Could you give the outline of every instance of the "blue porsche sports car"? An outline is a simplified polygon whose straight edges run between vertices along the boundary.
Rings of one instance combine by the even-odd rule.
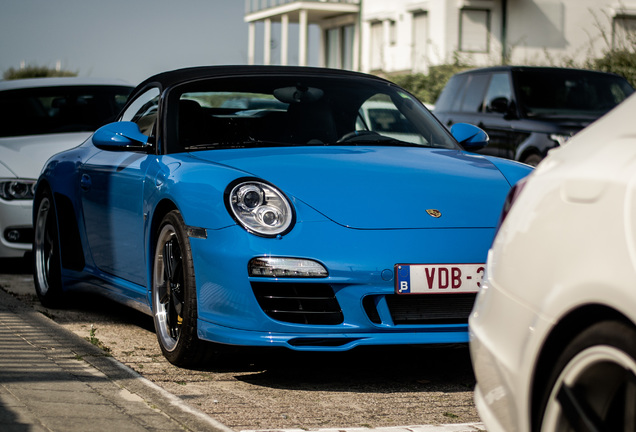
[[[314,68],[251,66],[187,68],[155,75],[137,86],[116,122],[100,128],[82,145],[54,156],[46,164],[38,181],[34,205],[34,259],[36,291],[43,305],[63,307],[65,296],[75,289],[92,289],[153,315],[162,353],[175,365],[202,363],[225,345],[285,347],[297,350],[340,351],[362,345],[467,343],[467,322],[483,271],[483,267],[507,191],[532,168],[510,161],[467,152],[486,145],[487,135],[471,125],[455,125],[450,134],[417,99],[387,80],[354,72]]]

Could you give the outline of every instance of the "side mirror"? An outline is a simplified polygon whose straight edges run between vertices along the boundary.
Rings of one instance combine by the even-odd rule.
[[[450,129],[452,135],[462,147],[468,151],[474,152],[484,147],[488,144],[489,138],[486,132],[476,126],[464,123],[457,123],[452,125]]]
[[[509,100],[504,97],[498,97],[493,99],[488,103],[487,110],[490,112],[494,112],[504,114],[508,113],[510,106]]]
[[[98,129],[92,136],[92,141],[95,146],[103,150],[118,151],[137,151],[141,150],[145,151],[152,146],[148,143],[149,137],[141,133],[136,123],[132,122],[123,121],[119,122],[110,123]]]

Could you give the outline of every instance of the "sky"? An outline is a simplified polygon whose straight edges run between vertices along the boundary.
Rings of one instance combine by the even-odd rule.
[[[62,69],[77,72],[78,76],[101,78],[119,78],[135,85],[151,75],[168,70],[191,66],[247,63],[248,25],[243,21],[245,4],[244,0],[0,0],[0,75],[9,68],[19,68],[21,64],[54,67],[60,62]]]

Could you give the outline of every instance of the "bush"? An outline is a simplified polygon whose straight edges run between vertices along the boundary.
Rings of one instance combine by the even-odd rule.
[[[56,77],[70,77],[77,76],[77,72],[73,72],[64,70],[57,70],[42,66],[29,65],[25,67],[17,69],[13,68],[10,68],[3,73],[3,80],[9,80],[31,78]]]
[[[420,100],[425,103],[434,104],[450,77],[456,73],[470,68],[470,65],[454,63],[456,64],[447,64],[435,66],[430,66],[428,74],[409,74],[392,76],[391,80],[397,84],[410,92]]]
[[[629,81],[632,86],[636,88],[636,52],[635,52],[624,49],[620,50],[612,50],[607,52],[603,57],[589,60],[585,65],[586,68],[607,72],[615,73],[624,77]]]

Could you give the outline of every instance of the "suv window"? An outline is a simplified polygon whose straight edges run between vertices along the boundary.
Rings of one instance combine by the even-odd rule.
[[[492,109],[493,101],[501,99],[506,99],[506,105],[512,100],[512,93],[509,75],[506,73],[493,73],[485,98],[486,111],[491,112],[496,110]]]
[[[123,86],[59,86],[50,87],[9,90],[0,93],[0,116],[3,120],[0,124],[0,137],[7,137],[72,132],[93,131],[113,119],[123,107],[132,88]]]
[[[461,75],[455,75],[451,77],[438,98],[435,104],[435,110],[440,112],[453,111],[452,107],[455,101],[459,100],[458,93],[463,90],[468,75],[463,74]]]
[[[489,74],[462,74],[453,76],[446,85],[435,105],[435,111],[442,112],[478,112],[482,111],[483,98],[488,84]]]
[[[486,88],[489,78],[489,74],[472,74],[466,84],[466,92],[461,103],[460,111],[465,112],[478,112],[482,111],[483,100]]]
[[[520,105],[526,116],[531,117],[557,115],[592,115],[597,117],[608,111],[622,101],[633,92],[627,81],[618,76],[607,74],[602,74],[585,71],[576,71],[524,70],[516,73],[515,78]]]

